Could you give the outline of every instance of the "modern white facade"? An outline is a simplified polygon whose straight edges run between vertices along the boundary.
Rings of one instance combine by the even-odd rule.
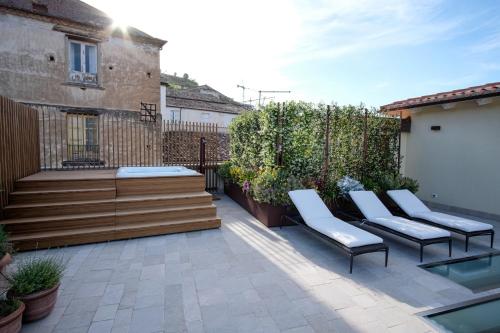
[[[401,151],[403,158],[402,173],[419,181],[420,188],[417,194],[422,200],[449,208],[460,210],[464,213],[482,214],[486,217],[500,219],[500,96],[479,97],[465,100],[449,101],[397,110],[411,118],[411,131],[402,135]]]

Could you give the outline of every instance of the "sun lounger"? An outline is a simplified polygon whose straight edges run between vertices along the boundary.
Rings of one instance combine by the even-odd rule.
[[[422,263],[423,257],[423,250],[424,246],[437,243],[448,243],[449,247],[449,254],[451,257],[452,247],[451,234],[447,231],[439,228],[416,222],[405,218],[392,215],[375,194],[371,191],[351,191],[349,193],[352,199],[361,212],[365,217],[364,223],[371,226],[393,234],[418,243],[420,244],[420,260]]]
[[[301,223],[295,219],[291,218],[286,218],[304,227],[315,235],[327,240],[348,253],[350,260],[350,273],[352,273],[353,261],[353,257],[361,254],[375,252],[385,252],[385,266],[387,266],[388,254],[388,247],[383,243],[383,239],[368,232],[343,221],[333,216],[330,211],[318,195],[315,190],[297,190],[288,192],[289,196],[301,215],[304,223]]]
[[[431,211],[421,200],[410,191],[405,189],[406,190],[391,190],[386,192],[392,200],[410,217],[422,222],[448,230],[457,233],[465,235],[465,251],[468,252],[469,238],[475,236],[491,235],[490,246],[493,247],[494,237],[494,231],[492,225],[443,213]]]

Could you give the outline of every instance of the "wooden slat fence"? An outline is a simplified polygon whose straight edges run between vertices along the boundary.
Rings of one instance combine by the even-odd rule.
[[[163,121],[162,127],[163,139],[163,161],[164,165],[183,165],[189,168],[194,169],[205,174],[206,182],[206,190],[213,191],[217,189],[219,180],[216,171],[218,163],[221,161],[220,136],[218,124],[212,123],[204,123],[169,121]]]
[[[0,219],[2,210],[8,203],[8,194],[13,190],[15,181],[19,179],[35,173],[40,170],[40,162],[38,118],[37,112],[33,109],[4,97],[0,95]]]

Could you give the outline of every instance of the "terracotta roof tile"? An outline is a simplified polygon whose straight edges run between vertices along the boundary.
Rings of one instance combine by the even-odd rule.
[[[458,101],[489,97],[500,95],[500,82],[493,83],[490,83],[479,86],[465,88],[423,96],[408,99],[394,102],[381,107],[381,112],[398,111],[406,109],[430,105],[454,102]]]

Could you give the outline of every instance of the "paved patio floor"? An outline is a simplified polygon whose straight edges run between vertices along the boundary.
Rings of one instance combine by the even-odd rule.
[[[216,203],[224,225],[216,230],[170,235],[38,251],[37,255],[63,255],[69,263],[55,310],[49,317],[23,327],[23,332],[93,332],[141,332],[295,332],[428,332],[434,329],[416,314],[421,311],[481,296],[488,293],[474,294],[469,290],[440,277],[431,274],[418,267],[418,249],[415,244],[380,233],[390,246],[389,267],[384,269],[382,253],[363,255],[356,258],[353,275],[348,275],[348,259],[343,253],[303,231],[300,227],[267,229],[230,199],[224,197]],[[447,259],[447,244],[426,246],[424,261],[428,262]],[[470,255],[489,251],[487,238],[477,238],[471,241]],[[464,257],[464,241],[456,236],[453,248],[454,257]],[[35,252],[18,253],[17,261]]]

